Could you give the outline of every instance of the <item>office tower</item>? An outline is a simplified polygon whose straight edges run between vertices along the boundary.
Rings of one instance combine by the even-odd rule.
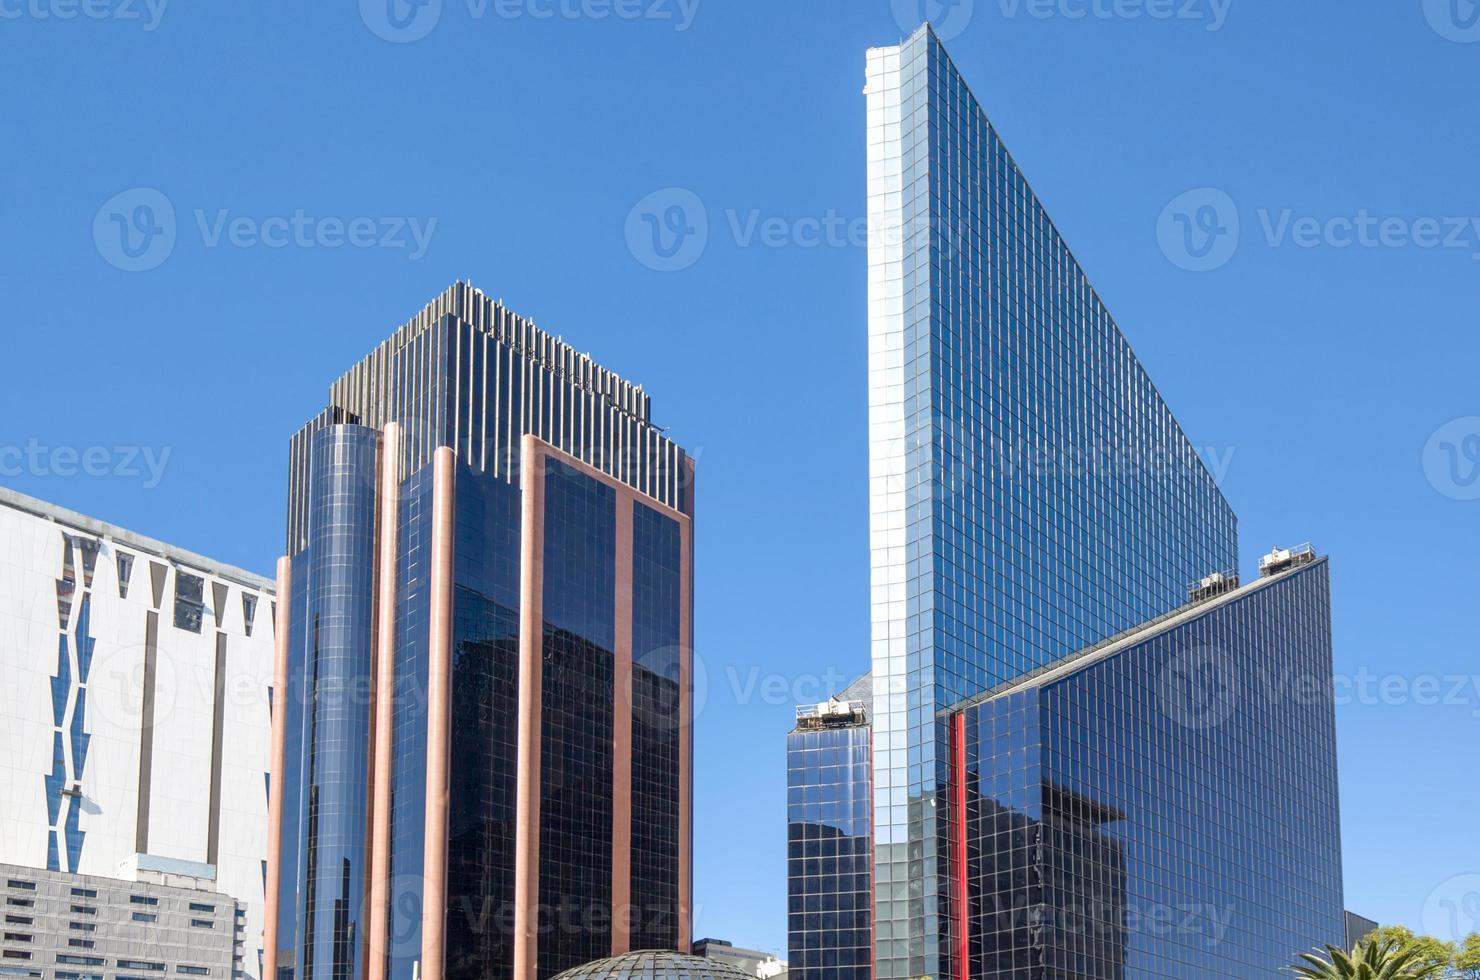
[[[0,718],[0,863],[39,872],[13,875],[55,892],[71,878],[116,879],[119,886],[75,884],[107,894],[170,881],[211,895],[199,900],[220,910],[240,908],[240,919],[214,920],[206,945],[224,939],[235,958],[230,970],[239,978],[260,978],[267,823],[267,784],[274,593],[270,580],[9,490],[0,490],[0,679],[5,691]],[[78,936],[50,935],[56,919],[43,916],[15,933],[30,936],[41,954]],[[114,937],[145,943],[147,928],[119,930]],[[51,973],[55,963],[34,958],[19,965]]]
[[[1328,567],[1312,558],[1248,585],[1199,598],[1174,614],[999,688],[953,710],[952,814],[958,889],[968,910],[965,932],[955,937],[971,978],[1276,977],[1296,955],[1343,934]],[[1265,696],[1275,677],[1300,679],[1279,696]]]
[[[957,844],[950,825],[951,707],[1181,607],[1192,582],[1237,568],[1237,524],[1231,509],[934,33],[926,25],[898,47],[871,50],[867,60],[869,247],[869,372],[876,972],[880,980],[968,977],[969,961],[959,953],[967,916],[951,859]],[[1248,765],[1281,765],[1278,758],[1246,760]],[[1128,960],[1126,976],[1148,975]]]
[[[306,980],[541,980],[599,958],[641,949],[687,950],[690,936],[692,807],[692,465],[650,419],[648,395],[471,287],[460,282],[332,385],[328,408],[291,440],[288,555],[278,567],[286,617],[277,664],[289,696],[273,724],[283,792],[272,800],[270,962],[278,977]]]
[[[872,697],[871,677],[865,676],[829,702],[797,709],[797,727],[788,738],[788,969],[801,980],[871,980],[873,959],[871,794],[872,756],[869,714]]]

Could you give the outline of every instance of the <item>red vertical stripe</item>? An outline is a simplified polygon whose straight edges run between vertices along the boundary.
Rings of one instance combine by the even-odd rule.
[[[963,713],[956,715],[953,721],[954,750],[953,771],[954,863],[957,946],[956,951],[957,960],[956,973],[957,980],[970,980],[968,851],[967,842],[967,762],[965,717]]]

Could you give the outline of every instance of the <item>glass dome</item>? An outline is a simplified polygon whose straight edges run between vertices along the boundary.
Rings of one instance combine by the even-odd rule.
[[[754,976],[734,966],[714,960],[689,956],[670,951],[640,951],[597,961],[561,974],[554,980],[757,980]]]

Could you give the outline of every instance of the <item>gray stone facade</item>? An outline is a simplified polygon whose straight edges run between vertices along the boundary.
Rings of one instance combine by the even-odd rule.
[[[0,977],[33,978],[37,980],[165,980],[176,976],[230,980],[237,969],[244,929],[234,899],[211,890],[61,873],[0,863],[0,906],[4,920],[0,940]],[[182,876],[171,876],[176,881],[192,880]]]

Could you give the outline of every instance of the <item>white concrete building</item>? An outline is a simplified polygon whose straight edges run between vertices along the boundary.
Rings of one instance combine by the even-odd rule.
[[[0,831],[0,864],[131,881],[152,881],[173,867],[235,901],[243,914],[235,951],[235,977],[261,980],[261,968],[275,597],[272,581],[0,488]]]

